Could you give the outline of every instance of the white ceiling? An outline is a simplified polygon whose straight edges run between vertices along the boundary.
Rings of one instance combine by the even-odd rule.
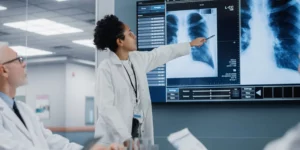
[[[0,11],[0,41],[8,42],[10,46],[21,45],[39,49],[55,52],[55,55],[60,56],[68,56],[74,58],[82,59],[91,61],[95,61],[95,49],[89,47],[83,46],[73,43],[72,44],[72,40],[89,39],[93,39],[93,35],[95,15],[95,0],[70,0],[62,2],[58,2],[55,0],[0,0],[0,5],[7,7],[7,10],[3,11]],[[39,19],[44,18],[64,24],[77,28],[81,29],[85,32],[59,35],[47,36],[40,35],[35,33],[27,32],[17,29],[9,27],[3,26],[3,23],[12,22],[22,21],[34,19]]]

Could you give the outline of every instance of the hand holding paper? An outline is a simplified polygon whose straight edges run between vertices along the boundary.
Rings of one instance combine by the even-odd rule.
[[[207,148],[193,135],[190,132],[187,128],[184,129],[175,133],[169,135],[168,140],[177,150],[207,150]]]

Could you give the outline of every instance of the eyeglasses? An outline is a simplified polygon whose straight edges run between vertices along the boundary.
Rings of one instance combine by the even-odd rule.
[[[3,63],[3,65],[11,63],[17,60],[22,64],[24,62],[24,58],[22,57],[18,57],[16,58]]]

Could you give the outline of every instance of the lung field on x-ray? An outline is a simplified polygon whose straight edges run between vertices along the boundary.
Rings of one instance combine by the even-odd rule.
[[[299,60],[300,42],[299,44],[300,36],[300,4],[299,0],[268,0],[269,7],[269,23],[276,41],[275,40],[274,47],[275,55],[277,66],[280,68],[286,68],[294,70],[297,70],[299,64]]]
[[[184,26],[185,29],[180,29],[188,31],[188,36],[191,41],[199,37],[208,37],[207,30],[208,30],[205,19],[198,13],[196,12],[191,12],[188,16],[187,22],[184,22],[188,25]],[[167,44],[169,44],[178,43],[178,39],[179,21],[180,21],[178,17],[177,16],[173,14],[169,14],[166,18],[167,22]],[[206,63],[214,69],[214,65],[213,61],[212,56],[208,48],[208,45],[205,43],[203,46],[199,47],[193,47],[191,52],[193,61],[200,61]],[[211,11],[210,9],[202,11],[205,13],[205,11]],[[182,19],[181,22],[182,24]]]
[[[276,64],[278,68],[282,68],[291,69],[296,71],[298,67],[299,63],[299,59],[300,43],[299,44],[300,36],[300,4],[299,0],[259,0],[260,1],[259,5],[266,5],[268,7],[260,6],[262,10],[260,15],[267,15],[269,24],[268,25],[271,32],[274,37],[269,37],[270,39],[274,39],[273,44],[273,50]],[[252,18],[257,16],[252,16],[252,8],[258,4],[258,0],[241,0],[241,5],[242,6],[241,13],[241,52],[246,51],[253,38],[250,33],[251,28],[249,23]]]
[[[199,37],[208,37],[207,32],[208,28],[207,27],[206,22],[202,16],[198,13],[191,13],[188,17],[188,33],[191,40],[193,40]],[[208,48],[207,44],[202,45],[204,46],[198,47],[193,47],[192,50],[192,54],[193,60],[200,61],[202,61],[208,64],[213,68],[214,68],[214,66],[211,54]]]
[[[177,43],[177,39],[178,25],[178,19],[175,15],[169,14],[171,15],[167,15],[166,19],[167,23],[167,29],[168,33],[167,34],[167,42],[168,44],[172,44]]]
[[[300,44],[300,0],[241,0],[241,68],[241,84],[291,84],[300,83],[300,76],[298,72]]]
[[[241,42],[241,50],[244,51],[248,48],[249,44],[249,42],[251,39],[250,31],[250,27],[249,22],[252,17],[251,14],[251,0],[244,0],[240,2],[243,7],[243,9],[241,11]]]

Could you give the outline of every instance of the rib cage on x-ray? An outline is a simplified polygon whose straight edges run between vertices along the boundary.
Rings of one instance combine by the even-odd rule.
[[[298,70],[299,60],[299,56],[300,42],[299,44],[300,36],[300,4],[299,0],[282,0],[278,1],[274,0],[268,0],[269,7],[269,24],[272,30],[276,40],[274,44],[274,48],[276,61],[278,68],[288,68],[294,70]]]
[[[188,32],[191,40],[193,40],[199,37],[208,37],[207,32],[207,26],[204,18],[198,13],[191,13],[188,18]],[[214,66],[211,54],[206,43],[200,47],[193,47],[192,50],[192,54],[193,60],[200,61],[202,61],[208,64],[213,68],[214,68]]]
[[[188,30],[188,35],[191,41],[199,37],[207,37],[207,26],[205,22],[205,19],[198,13],[193,12],[188,15],[187,26],[186,30]],[[214,65],[212,57],[207,45],[207,44],[202,45],[204,46],[198,47],[193,47],[191,52],[193,60],[196,61],[200,61],[206,63],[214,69]],[[174,15],[173,14],[169,14],[166,18],[167,22],[167,43],[170,44],[177,43],[178,22],[178,18]],[[208,11],[210,10],[209,8]]]
[[[241,50],[243,51],[247,49],[249,45],[249,41],[251,40],[250,29],[249,20],[250,22],[251,16],[251,0],[243,0],[245,1],[241,1],[242,5],[243,5],[243,9],[241,11],[241,42]]]
[[[246,51],[250,44],[253,37],[251,37],[250,32],[251,28],[248,22],[254,17],[251,12],[255,1],[263,1],[259,4],[266,5],[268,7],[260,7],[267,10],[261,10],[261,12],[268,12],[259,14],[262,15],[267,15],[270,29],[271,29],[274,37],[273,46],[274,50],[275,62],[278,68],[284,68],[288,69],[297,70],[299,64],[300,30],[300,0],[242,0],[241,3],[242,7],[241,14],[241,52]]]
[[[178,43],[177,40],[178,23],[178,18],[176,16],[171,14],[172,15],[167,15],[166,19],[167,21],[167,43],[169,44]]]

